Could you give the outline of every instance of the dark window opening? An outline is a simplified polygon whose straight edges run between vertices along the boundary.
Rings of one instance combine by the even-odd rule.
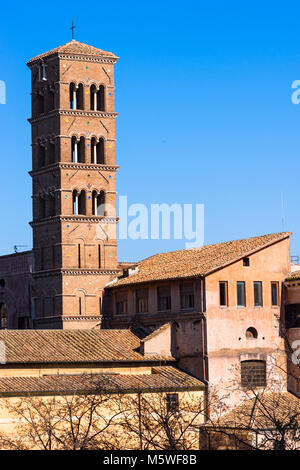
[[[7,329],[7,307],[5,303],[3,302],[4,303],[0,303],[0,329]]]
[[[290,304],[285,306],[285,314],[286,328],[300,328],[300,304]]]
[[[157,291],[158,305],[158,311],[172,310],[171,309],[171,290],[170,286],[160,286],[162,287],[158,287]]]
[[[54,196],[50,196],[48,200],[48,216],[51,217],[55,216],[56,212],[55,207],[55,198]]]
[[[49,142],[47,146],[48,154],[48,160],[47,164],[51,164],[55,163],[55,144],[50,142]]]
[[[262,387],[266,386],[266,362],[259,360],[251,360],[247,361],[241,361],[241,385],[244,387],[249,388]]]
[[[41,197],[39,199],[39,217],[37,218],[45,218],[46,216],[46,202],[45,198]]]
[[[44,114],[45,110],[44,101],[44,95],[39,92],[37,95],[37,107],[38,115]]]
[[[98,245],[98,266],[100,270],[101,268],[101,245]]]
[[[96,191],[93,191],[92,196],[92,205],[93,215],[102,216],[106,215],[105,210],[105,195],[104,191],[100,191],[99,195]]]
[[[82,190],[79,195],[78,198],[78,214],[81,215],[85,215],[86,213],[86,195],[84,190]]]
[[[99,139],[99,143],[95,138],[91,138],[91,162],[95,164],[104,164],[104,139],[102,138]]]
[[[279,282],[277,281],[273,282],[271,282],[271,300],[272,306],[278,306],[279,304]]]
[[[79,243],[78,246],[78,268],[81,268],[81,247]]]
[[[245,282],[243,281],[238,281],[237,284],[237,306],[240,307],[245,307],[246,305],[246,299],[245,286]]]
[[[127,300],[125,299],[121,300],[117,300],[116,305],[116,313],[119,314],[127,314]]]
[[[180,293],[181,309],[190,309],[194,308],[194,287],[193,282],[185,282],[180,285]]]
[[[179,397],[177,393],[173,393],[171,394],[167,394],[166,397],[166,402],[167,412],[170,413],[175,413],[179,411]]]
[[[226,281],[220,281],[219,284],[220,303],[220,306],[228,306],[228,282]]]
[[[246,338],[249,339],[257,339],[258,335],[257,330],[255,328],[251,327],[249,327],[246,331]]]
[[[263,306],[263,302],[262,287],[262,282],[260,281],[255,281],[254,284],[254,305],[255,307],[259,307]]]
[[[137,313],[143,313],[148,312],[148,290],[147,288],[143,289],[137,289],[136,292],[136,309]]]
[[[38,160],[37,164],[38,168],[44,167],[46,162],[46,151],[45,146],[40,143],[38,147]]]
[[[29,318],[24,316],[18,318],[18,329],[28,329],[29,327]]]
[[[99,89],[97,93],[97,110],[104,111],[105,109],[105,89],[103,85],[100,85]]]
[[[0,279],[0,287],[3,288],[5,287],[5,280],[4,279]]]
[[[250,259],[249,257],[245,257],[244,259],[243,257],[243,266],[249,267],[250,265]]]
[[[80,296],[79,298],[79,315],[83,314],[82,313],[82,300]]]
[[[78,153],[77,158],[78,163],[85,163],[85,140],[82,136],[77,144],[77,149]]]

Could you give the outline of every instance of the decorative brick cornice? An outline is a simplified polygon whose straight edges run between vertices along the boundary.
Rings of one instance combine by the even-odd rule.
[[[116,171],[119,169],[118,165],[93,164],[91,163],[86,164],[84,163],[62,162],[56,162],[56,163],[46,166],[40,169],[34,170],[28,172],[30,176],[36,176],[50,172],[59,169],[94,170],[99,171],[97,170],[110,171]]]
[[[71,110],[54,110],[35,118],[29,118],[28,121],[31,125],[32,124],[46,120],[53,117],[60,116],[72,116],[79,117],[77,116],[90,117],[95,117],[115,119],[118,115],[118,113],[98,111],[84,110],[75,110],[69,109]]]
[[[69,268],[65,269],[61,268],[62,269],[53,269],[41,271],[37,271],[33,272],[33,278],[48,277],[62,275],[72,276],[77,275],[75,276],[90,275],[96,276],[109,275],[118,275],[120,272],[120,270],[114,269],[102,269],[84,268],[78,269],[80,268]]]
[[[119,221],[119,217],[101,216],[96,216],[74,215],[58,215],[56,216],[50,217],[39,220],[29,222],[30,226],[33,227],[43,225],[48,225],[49,223],[62,222],[69,222],[90,223],[97,223],[101,221],[105,223],[116,223]]]
[[[93,321],[98,320],[96,321],[102,320],[102,316],[100,315],[80,315],[82,316],[76,315],[66,315],[68,316],[61,315],[57,315],[55,316],[51,316],[38,318],[34,318],[34,322],[37,323],[45,323],[46,321],[52,323],[57,321],[58,319],[62,321]]]

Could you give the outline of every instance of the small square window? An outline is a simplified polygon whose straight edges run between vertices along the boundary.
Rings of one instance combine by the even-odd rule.
[[[243,266],[249,267],[250,265],[250,261],[249,257],[245,257],[244,259],[243,257]]]

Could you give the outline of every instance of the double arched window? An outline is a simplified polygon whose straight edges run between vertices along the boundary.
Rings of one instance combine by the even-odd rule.
[[[79,141],[74,135],[71,140],[71,159],[73,163],[85,163],[85,139],[84,137],[80,137]]]
[[[76,215],[85,215],[86,213],[86,193],[84,190],[80,191],[74,190],[73,193],[73,214]]]
[[[98,86],[100,87],[98,88],[94,85],[92,85],[90,89],[90,109],[94,111],[105,111],[105,87],[102,85]]]
[[[93,215],[100,216],[102,216],[106,215],[105,210],[105,195],[104,191],[100,191],[99,194],[97,191],[93,191],[92,196],[92,205]]]
[[[71,83],[69,89],[69,99],[70,109],[84,109],[84,97],[83,84],[80,83],[77,87],[74,83]]]
[[[102,138],[101,137],[98,141],[94,136],[91,140],[91,163],[96,164],[104,164],[105,157],[104,154],[104,139]]]

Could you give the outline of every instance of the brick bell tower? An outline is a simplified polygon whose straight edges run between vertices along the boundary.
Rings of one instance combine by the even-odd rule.
[[[113,54],[73,40],[66,44],[32,59],[28,63],[32,76],[32,116],[29,120],[32,127],[32,157],[33,209],[33,246],[34,258],[33,323],[35,328],[61,328],[65,329],[98,327],[101,323],[102,297],[104,285],[117,275],[116,196],[115,129],[114,94],[114,66],[118,58]]]

